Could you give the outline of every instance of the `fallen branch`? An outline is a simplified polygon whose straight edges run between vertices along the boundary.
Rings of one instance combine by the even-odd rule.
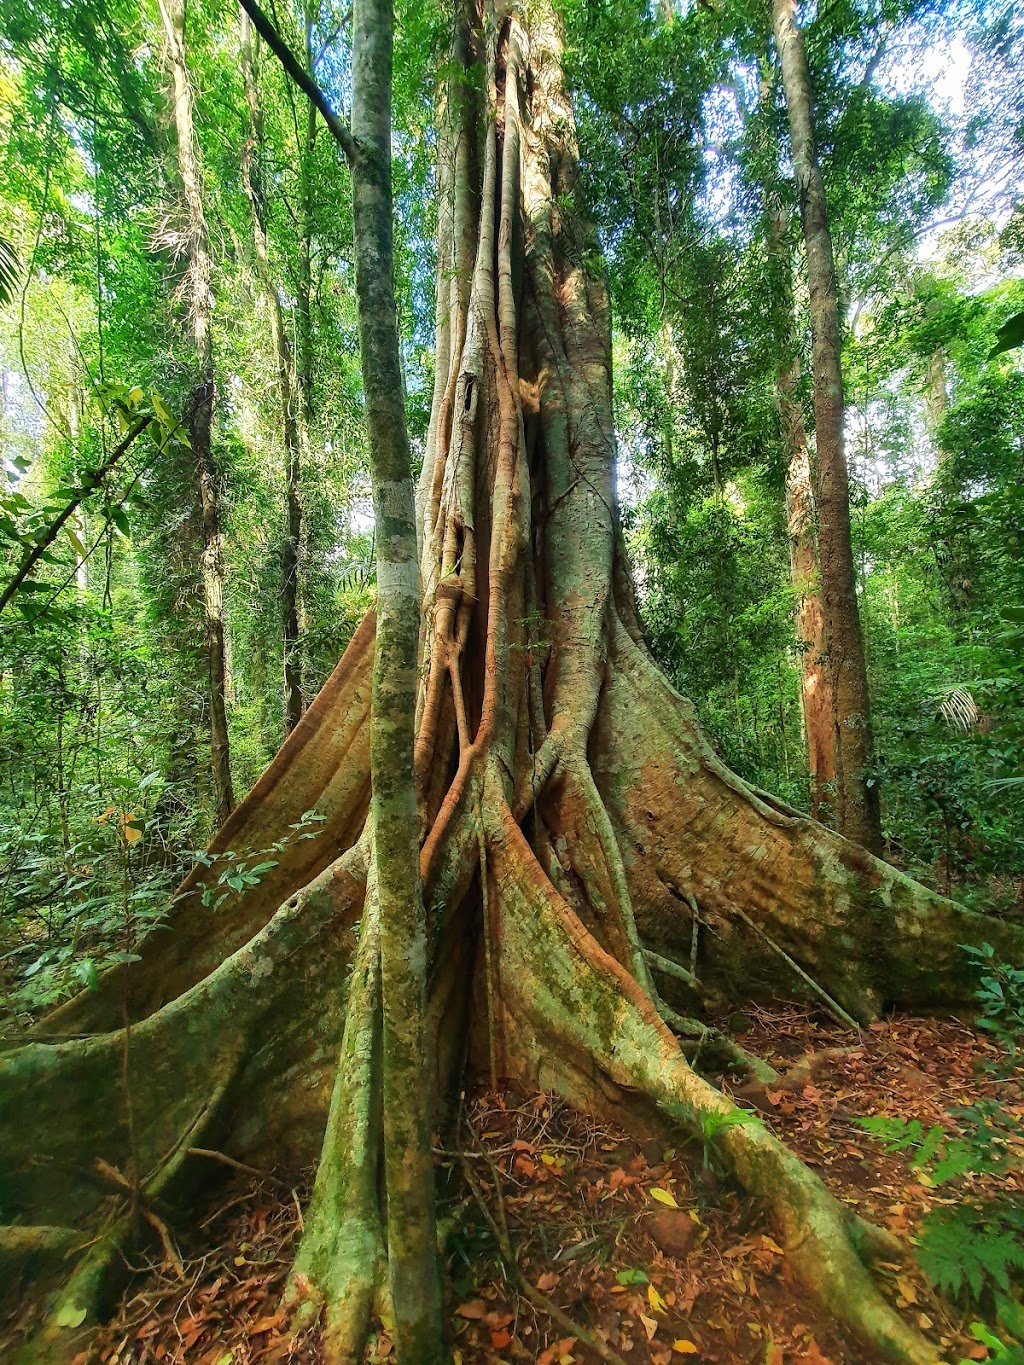
[[[182,1262],[174,1246],[167,1228],[161,1219],[150,1209],[143,1205],[142,1215],[158,1233],[166,1258],[173,1268],[178,1279],[182,1281],[186,1278]]]
[[[734,913],[780,957],[823,1002],[838,1021],[859,1032],[860,1024],[776,942],[739,907],[733,904],[728,908]]]
[[[289,1189],[288,1184],[267,1172],[237,1160],[218,1150],[195,1147],[189,1147],[186,1152],[190,1156],[214,1160],[242,1173],[247,1174],[283,1189]]]

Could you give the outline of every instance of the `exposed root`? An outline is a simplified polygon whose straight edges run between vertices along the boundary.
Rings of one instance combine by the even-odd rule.
[[[199,863],[176,891],[165,925],[141,944],[140,960],[107,969],[96,989],[83,992],[48,1015],[33,1032],[38,1038],[110,1031],[121,1027],[126,1007],[130,1018],[141,1019],[193,987],[257,934],[289,899],[310,885],[344,851],[357,843],[369,803],[368,723],[375,622],[370,612],[357,629],[338,665],[254,787],[236,807],[206,851],[213,860],[228,849],[240,856],[256,853],[282,840],[307,811],[316,810],[323,819],[314,838],[289,840],[256,886],[228,896],[214,916],[200,905],[203,886],[215,883],[223,866],[215,863],[212,872]]]
[[[492,841],[504,891],[503,980],[515,996],[508,1014],[516,1022],[516,1035],[509,1045],[527,1083],[554,1089],[592,1108],[602,1098],[642,1124],[652,1119],[645,1100],[663,1117],[706,1144],[749,1192],[763,1198],[772,1210],[795,1274],[831,1313],[887,1358],[913,1365],[934,1365],[939,1358],[934,1348],[901,1320],[880,1294],[857,1251],[849,1217],[814,1174],[757,1120],[735,1121],[736,1107],[692,1071],[646,996],[616,961],[605,954],[551,887],[506,808]]]
[[[752,937],[738,910],[774,941],[852,1019],[867,1024],[888,1006],[915,1008],[962,1004],[973,995],[972,971],[959,945],[988,940],[1005,961],[1024,958],[1024,929],[969,912],[809,819],[769,803],[723,766],[700,731],[689,703],[677,694],[621,624],[614,626],[614,648],[591,744],[595,778],[619,838],[640,935],[646,946],[679,962],[691,947],[692,917],[686,902],[693,895],[713,932],[702,935],[700,980],[727,995],[770,995],[793,986],[792,969],[770,962],[774,952]]]
[[[264,929],[189,991],[130,1029],[57,1044],[34,1042],[0,1056],[0,1082],[5,1100],[0,1128],[6,1159],[0,1178],[0,1204],[8,1221],[41,1224],[56,1207],[88,1246],[34,1338],[23,1348],[25,1361],[61,1360],[84,1333],[101,1321],[123,1267],[122,1256],[147,1228],[164,1241],[167,1229],[152,1204],[192,1174],[206,1134],[258,1148],[262,1128],[270,1123],[287,1126],[289,1093],[280,1083],[290,1080],[295,1097],[308,1104],[308,1077],[325,1045],[330,1051],[342,1029],[345,941],[333,942],[330,960],[309,974],[310,951],[331,930],[354,915],[362,888],[350,869],[359,862],[354,852],[281,908]],[[269,1114],[259,1087],[247,1084],[269,1071],[281,1088]],[[287,1028],[264,1028],[282,1000],[291,1012]],[[294,1008],[311,1006],[305,982],[311,976],[316,988],[310,1013]],[[293,1127],[300,1128],[301,1105],[292,1112]],[[110,1185],[119,1191],[115,1207],[110,1207]]]
[[[61,1287],[40,1326],[16,1352],[17,1365],[56,1365],[73,1357],[102,1322],[126,1273],[125,1252],[137,1242],[142,1232],[140,1218],[154,1228],[175,1261],[164,1223],[152,1212],[151,1203],[172,1186],[187,1161],[189,1140],[204,1129],[225,1091],[221,1083],[201,1107],[159,1167],[136,1187],[119,1173],[118,1187],[129,1187],[111,1210],[69,1277]]]

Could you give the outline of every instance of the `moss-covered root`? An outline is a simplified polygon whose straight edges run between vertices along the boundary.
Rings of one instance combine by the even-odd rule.
[[[384,1239],[377,1180],[382,1152],[382,1113],[379,1072],[381,1035],[379,931],[370,907],[364,918],[361,939],[350,987],[344,1035],[320,1163],[306,1225],[286,1292],[286,1302],[294,1307],[297,1327],[324,1313],[324,1358],[328,1365],[357,1365],[362,1359],[377,1287],[384,1278]]]
[[[189,1157],[189,1150],[209,1125],[225,1092],[226,1084],[222,1081],[201,1105],[176,1142],[169,1156],[140,1187],[137,1209],[128,1208],[128,1195],[120,1200],[81,1257],[73,1271],[54,1296],[37,1331],[19,1347],[16,1356],[17,1365],[61,1365],[78,1357],[102,1322],[128,1272],[126,1254],[149,1227],[144,1215],[146,1209],[176,1181]],[[63,1233],[66,1250],[74,1250],[70,1229],[34,1229],[38,1232]],[[81,1246],[82,1236],[79,1232],[76,1243]]]
[[[907,1365],[938,1365],[939,1353],[896,1314],[880,1293],[857,1253],[849,1217],[816,1176],[758,1121],[735,1123],[733,1104],[693,1072],[649,998],[618,962],[605,953],[550,884],[508,810],[502,811],[492,826],[492,854],[503,907],[499,971],[509,1033],[509,1057],[523,1080],[559,1090],[574,1102],[608,1108],[650,1124],[652,1108],[697,1140],[713,1143],[720,1159],[747,1190],[764,1198],[772,1209],[795,1273],[831,1314],[887,1359]]]

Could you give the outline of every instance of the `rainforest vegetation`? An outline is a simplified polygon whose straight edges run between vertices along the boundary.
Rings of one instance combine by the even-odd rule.
[[[1024,14],[1014,0],[354,0],[4,0],[0,34],[0,1358],[20,1362],[489,1362],[1024,1362],[1024,264]]]

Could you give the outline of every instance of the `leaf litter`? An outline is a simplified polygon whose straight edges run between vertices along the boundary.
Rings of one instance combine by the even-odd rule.
[[[493,1211],[500,1202],[520,1272],[534,1289],[629,1365],[875,1365],[862,1346],[837,1330],[792,1279],[783,1249],[758,1204],[704,1168],[698,1146],[668,1146],[664,1135],[640,1144],[615,1127],[581,1114],[553,1096],[508,1090],[499,1096],[481,1092],[466,1099],[462,1135],[478,1188]],[[870,1115],[915,1116],[924,1126],[947,1121],[950,1107],[976,1100],[989,1083],[983,1065],[995,1052],[988,1040],[957,1020],[898,1017],[865,1030],[859,1041],[803,1006],[748,1008],[744,1043],[783,1073],[778,1087],[731,1086],[738,1101],[756,1109],[851,1209],[906,1239],[935,1204],[956,1201],[950,1190],[931,1188],[900,1154],[889,1153],[853,1120]],[[235,1177],[221,1186],[219,1206],[197,1228],[174,1232],[175,1265],[166,1248],[155,1249],[126,1293],[114,1320],[79,1365],[276,1365],[317,1365],[321,1358],[318,1331],[293,1336],[278,1304],[296,1249],[308,1185],[283,1192],[279,1183]],[[462,1161],[438,1142],[439,1218],[454,1221],[447,1256],[454,1365],[590,1365],[599,1355],[518,1292],[483,1212],[467,1193]],[[902,1313],[951,1358],[985,1359],[964,1315],[935,1296],[921,1272],[911,1262],[880,1267],[882,1286]],[[393,1360],[391,1334],[378,1322],[366,1359]],[[1024,1114],[1024,1096],[1003,1086],[1000,1098]],[[1020,1191],[1021,1171],[1001,1178]]]

